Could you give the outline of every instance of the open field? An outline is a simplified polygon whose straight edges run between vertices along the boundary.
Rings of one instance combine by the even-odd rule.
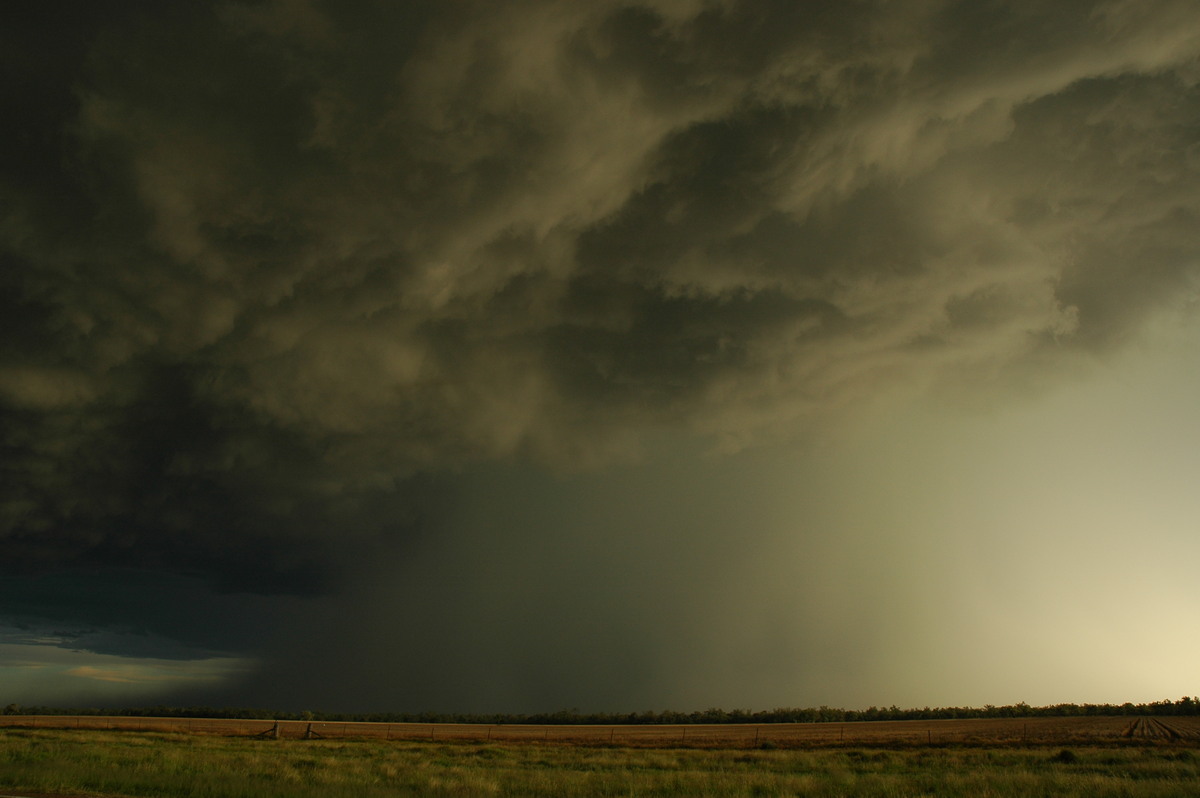
[[[1043,795],[1096,798],[1182,798],[1200,793],[1200,753],[1191,742],[1155,740],[1068,748],[941,746],[775,749],[619,747],[533,742],[518,745],[503,743],[312,739],[297,741],[180,733],[0,728],[0,795],[115,796],[170,798],[382,798],[386,796],[848,796],[1014,796]]]
[[[859,722],[852,723],[637,725],[585,726],[581,725],[447,724],[331,722],[82,716],[8,716],[0,716],[0,727],[174,732],[224,736],[275,736],[292,738],[502,742],[540,742],[659,747],[749,747],[771,744],[786,747],[933,745],[1006,745],[1016,743],[1042,746],[1109,743],[1127,740],[1179,740],[1200,745],[1200,716],[1147,717],[1103,716]]]

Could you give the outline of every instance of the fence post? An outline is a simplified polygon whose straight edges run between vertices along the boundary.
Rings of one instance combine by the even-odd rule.
[[[754,745],[757,745],[759,741],[760,728],[756,726],[755,730]]]

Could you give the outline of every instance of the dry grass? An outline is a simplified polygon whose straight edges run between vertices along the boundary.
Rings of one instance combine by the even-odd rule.
[[[950,745],[1052,745],[1089,744],[1160,739],[1200,741],[1200,718],[1065,717],[743,725],[640,725],[618,726],[441,724],[325,722],[75,716],[0,716],[0,727],[59,729],[125,730],[232,736],[272,735],[277,725],[280,738],[297,738],[499,742],[534,742],[657,747],[695,747],[742,748],[769,745],[785,748],[802,747]]]

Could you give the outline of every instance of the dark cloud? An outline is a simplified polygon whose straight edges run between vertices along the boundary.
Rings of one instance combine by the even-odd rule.
[[[419,562],[426,537],[446,535],[464,469],[496,462],[570,471],[635,459],[668,440],[697,436],[721,451],[812,435],[895,390],[950,384],[986,393],[1016,373],[1051,371],[1078,354],[1108,353],[1195,298],[1200,130],[1195,8],[1188,2],[924,3],[657,2],[632,4],[271,2],[82,5],[57,12],[23,3],[4,35],[5,107],[0,154],[0,445],[3,451],[0,560],[7,574],[48,574],[64,569],[135,569],[195,577],[221,591],[340,596],[382,552]]]
[[[192,659],[237,654],[256,649],[261,630],[289,617],[303,601],[284,597],[249,596],[229,593],[214,595],[202,580],[149,571],[133,571],[119,568],[105,571],[66,571],[44,576],[7,576],[0,587],[0,600],[7,625],[16,631],[6,636],[6,643],[16,639],[26,642],[51,640],[58,647],[122,656],[167,659]]]
[[[263,592],[323,592],[338,575],[339,552],[364,538],[400,536],[420,524],[421,514],[438,503],[437,491],[417,480],[394,478],[383,491],[349,492],[328,484],[317,441],[205,401],[195,388],[204,379],[176,365],[132,369],[130,396],[91,405],[86,414],[16,412],[5,417],[5,439],[12,478],[6,498],[9,526],[0,546],[9,569],[34,572],[66,566],[164,568],[175,572],[210,576],[222,587]]]

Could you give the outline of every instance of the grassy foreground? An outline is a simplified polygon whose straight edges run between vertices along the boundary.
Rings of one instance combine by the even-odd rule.
[[[0,792],[30,791],[71,795],[270,798],[274,796],[371,798],[375,796],[891,796],[1129,796],[1194,796],[1200,793],[1200,752],[1174,746],[1076,748],[1069,751],[1013,748],[957,748],[774,750],[652,749],[526,745],[349,741],[292,741],[123,732],[39,730],[0,731]]]

